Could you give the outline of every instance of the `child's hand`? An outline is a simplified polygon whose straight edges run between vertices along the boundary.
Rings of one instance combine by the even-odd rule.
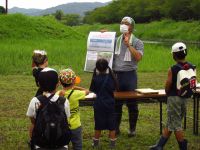
[[[63,90],[62,89],[59,93],[59,96],[64,96],[65,95],[65,91]]]
[[[91,92],[89,90],[85,90],[86,95],[87,95]]]

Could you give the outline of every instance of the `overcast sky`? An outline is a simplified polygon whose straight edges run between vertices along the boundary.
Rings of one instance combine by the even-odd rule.
[[[43,9],[56,6],[62,4],[64,4],[74,2],[108,2],[112,0],[8,0],[8,8],[16,7],[25,8],[34,8]],[[0,6],[4,6],[5,8],[5,0],[0,0]]]

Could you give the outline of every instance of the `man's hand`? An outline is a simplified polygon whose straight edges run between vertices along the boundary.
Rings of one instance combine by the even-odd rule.
[[[129,43],[130,37],[131,35],[129,33],[125,33],[124,36],[124,43],[128,48],[132,55],[135,59],[137,62],[141,60],[142,58],[142,57],[141,53],[136,50],[132,45],[133,44]]]
[[[124,36],[124,43],[128,48],[130,46],[129,39],[130,39],[130,35],[127,33],[125,33]]]
[[[108,30],[106,29],[101,29],[100,31],[101,33],[108,32]]]

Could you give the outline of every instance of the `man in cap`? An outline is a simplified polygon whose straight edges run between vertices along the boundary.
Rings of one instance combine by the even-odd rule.
[[[120,27],[120,32],[122,33],[117,39],[115,49],[115,53],[113,63],[113,69],[119,83],[119,90],[122,91],[132,91],[136,89],[137,87],[137,64],[142,58],[144,51],[144,46],[142,41],[135,37],[134,33],[133,32],[135,28],[135,21],[130,17],[124,17],[121,22]],[[136,132],[136,125],[138,117],[138,106],[137,102],[129,100],[126,104],[128,108],[129,116],[129,136],[135,136]],[[122,114],[122,107],[124,102],[122,101],[116,101],[116,109],[115,107],[116,115],[116,133],[119,134],[120,132],[120,126]]]

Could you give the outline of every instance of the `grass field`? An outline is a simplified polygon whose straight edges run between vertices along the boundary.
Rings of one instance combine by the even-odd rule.
[[[166,19],[161,21],[156,21],[149,23],[141,24],[137,24],[137,21],[135,27],[136,31],[134,32],[137,36],[144,40],[168,41],[175,41],[179,40],[186,41],[195,41],[199,42],[200,36],[200,27],[199,29],[200,22],[198,21],[191,21],[185,22],[187,21],[180,21],[178,22],[171,20]],[[120,34],[119,29],[119,24],[104,25],[100,24],[95,24],[93,25],[85,25],[74,27],[75,29],[81,33],[83,33],[86,35],[91,31],[98,31],[102,29],[107,29],[110,31],[116,31],[118,36]]]
[[[28,148],[26,143],[28,139],[28,127],[30,123],[29,119],[25,115],[29,102],[35,93],[37,88],[31,75],[31,56],[34,49],[44,49],[48,52],[49,66],[58,70],[65,68],[70,67],[80,76],[82,80],[80,86],[87,88],[89,87],[92,74],[83,71],[85,61],[87,37],[89,31],[94,30],[98,30],[106,28],[112,31],[118,30],[118,25],[87,25],[76,27],[67,27],[57,22],[51,18],[33,17],[28,17],[20,15],[7,15],[10,17],[0,16],[0,92],[0,150],[27,150]],[[155,143],[159,136],[159,103],[151,103],[147,104],[141,103],[139,106],[140,112],[137,127],[137,136],[132,138],[128,138],[127,133],[128,125],[127,110],[125,106],[121,128],[122,133],[117,142],[117,150],[147,150],[149,146]],[[170,54],[171,45],[159,45],[145,44],[145,54],[142,61],[139,64],[138,75],[139,88],[143,88],[150,87],[156,89],[163,88],[167,75],[168,68],[174,63]],[[147,24],[137,25],[137,30],[136,34],[142,39],[154,39],[151,37],[168,38],[178,41],[177,39],[198,41],[200,39],[198,26],[199,22],[175,22],[164,20],[164,21]],[[93,134],[94,123],[93,118],[93,108],[88,106],[80,108],[83,131],[83,150],[91,150],[91,141]],[[192,119],[187,118],[187,124],[186,137],[189,141],[189,149],[194,150],[200,150],[200,136],[196,136],[192,135]],[[200,64],[199,58],[200,54],[199,48],[194,46],[188,45],[188,60],[197,65],[198,80],[200,80],[199,74]],[[166,150],[176,150],[179,148],[173,135],[166,146]],[[107,132],[103,132],[103,136],[101,140],[102,150],[108,150],[108,143]],[[188,116],[192,116],[192,100],[188,105]],[[164,105],[164,118],[166,118],[166,105]],[[188,28],[194,32],[190,33]]]
[[[1,22],[0,27],[0,74],[30,74],[31,57],[33,49],[45,49],[48,53],[50,66],[59,69],[70,66],[80,74],[85,62],[86,46],[87,38],[89,31],[98,31],[101,29],[105,28],[111,31],[115,31],[119,32],[119,27],[117,24],[111,25],[102,25],[98,24],[94,25],[86,25],[75,27],[68,27],[56,21],[51,17],[30,17],[18,14],[14,15],[0,15]],[[192,22],[176,22],[169,20],[164,20],[160,22],[155,22],[148,24],[138,24],[135,34],[142,40],[147,39],[170,39],[176,41],[180,41],[184,40],[191,41],[197,41],[200,39],[199,32],[199,22],[196,21]],[[170,53],[171,45],[157,45],[145,44],[145,54],[143,60],[139,65],[139,71],[147,72],[166,71],[170,65],[174,64]],[[189,53],[188,60],[195,64],[196,64],[199,69],[199,47],[193,45],[187,45]],[[169,33],[174,36],[168,36],[167,33]],[[188,28],[184,27],[188,26]]]
[[[26,142],[27,142],[28,138],[28,127],[30,123],[29,119],[25,115],[29,102],[36,90],[35,84],[32,76],[22,75],[1,75],[0,94],[0,111],[1,109],[0,118],[0,149],[5,150],[11,150],[15,149],[24,150],[28,149]],[[140,112],[137,127],[137,136],[132,138],[128,138],[127,134],[128,126],[127,110],[124,106],[124,110],[121,128],[122,134],[118,137],[117,144],[117,150],[147,150],[150,145],[154,144],[159,136],[159,103],[151,103],[147,104],[141,103],[139,107]],[[91,141],[93,134],[94,123],[93,120],[93,112],[92,107],[88,106],[86,107],[82,107],[80,108],[82,124],[83,128],[83,149],[86,150],[92,149],[91,145]],[[166,74],[161,72],[155,73],[139,72],[139,87],[145,87],[147,86],[157,89],[163,88],[163,84],[166,78]],[[200,150],[200,136],[196,136],[192,135],[192,120],[188,118],[187,123],[186,137],[189,141],[189,148],[195,150]],[[176,141],[173,134],[165,148],[168,150],[176,150],[178,149]],[[103,132],[101,140],[102,150],[107,150],[109,141],[107,137],[107,132]],[[88,87],[91,77],[91,73],[84,73],[80,76],[83,78],[84,77],[86,81],[82,82],[81,86]],[[189,102],[188,109],[188,116],[192,117],[192,102]],[[164,105],[164,118],[166,118],[166,105]],[[158,78],[153,78],[156,76]]]
[[[0,52],[0,74],[32,74],[30,69],[31,65],[31,59],[32,53],[34,49],[44,49],[47,51],[49,60],[49,66],[50,66],[59,70],[68,67],[72,67],[76,72],[81,73],[84,67],[85,62],[86,48],[87,39],[83,38],[82,40],[75,39],[59,40],[34,40],[30,41],[24,40],[5,40],[0,42],[1,51]],[[160,45],[145,44],[145,54],[142,61],[139,64],[139,71],[146,72],[153,72],[166,71],[174,62],[171,55],[171,45],[164,46]],[[200,57],[200,52],[197,47],[192,47],[188,46],[188,60],[196,65],[199,71],[200,66],[199,55]]]

